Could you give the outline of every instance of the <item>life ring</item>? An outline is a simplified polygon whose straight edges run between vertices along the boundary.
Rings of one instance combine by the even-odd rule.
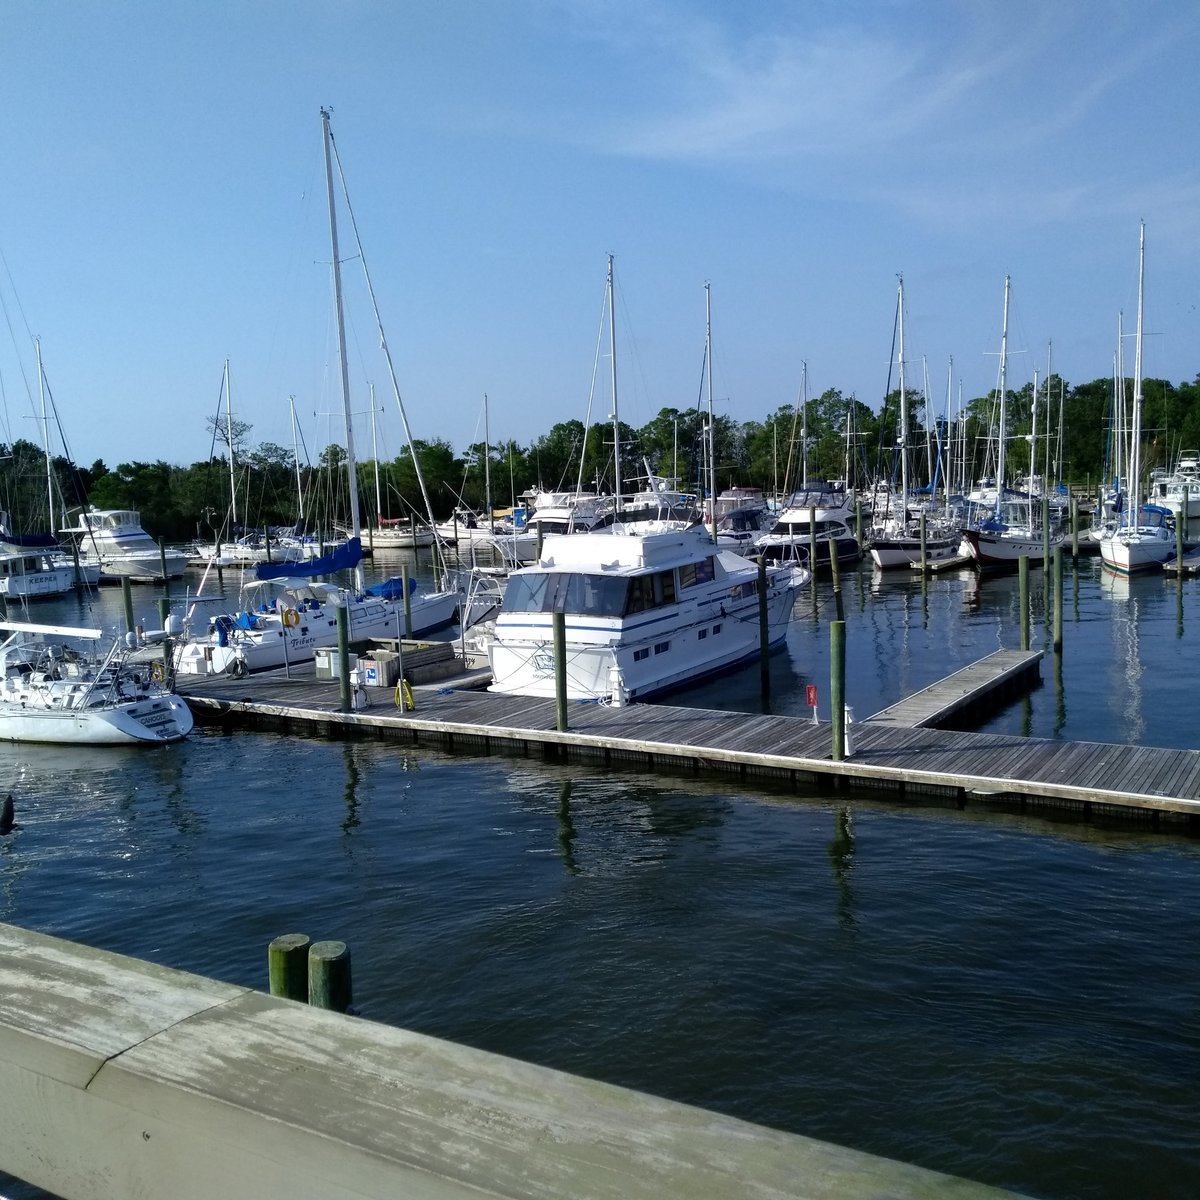
[[[150,676],[153,681],[157,683],[161,683],[164,677],[164,667],[162,663],[156,661],[151,663],[150,670]]]
[[[285,627],[290,628],[296,628],[300,623],[300,614],[298,610],[289,607],[283,609],[282,616],[282,622]]]

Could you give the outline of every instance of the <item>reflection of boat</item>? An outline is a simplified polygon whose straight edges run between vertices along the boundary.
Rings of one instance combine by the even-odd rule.
[[[494,680],[490,690],[516,695],[555,696],[556,686],[553,646],[553,616],[564,613],[567,697],[578,699],[642,699],[752,660],[760,651],[758,567],[739,555],[716,549],[703,526],[689,529],[646,534],[592,533],[547,536],[539,564],[511,572],[488,651]],[[784,640],[796,590],[811,578],[806,571],[784,567],[767,568],[768,635],[771,646]]]
[[[65,644],[44,641],[44,636],[99,639],[101,630],[5,622],[0,627],[13,633],[0,647],[0,740],[90,745],[175,742],[185,737],[193,728],[193,717],[186,703],[160,685],[155,665],[129,663],[127,645],[118,639],[103,660],[91,662]]]

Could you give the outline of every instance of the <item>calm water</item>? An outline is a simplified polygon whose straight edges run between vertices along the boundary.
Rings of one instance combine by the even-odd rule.
[[[1194,951],[1200,918],[1200,841],[1123,826],[1104,827],[810,792],[798,795],[500,757],[456,757],[376,745],[200,731],[184,745],[139,752],[0,747],[22,828],[0,842],[0,919],[246,985],[265,987],[267,942],[282,931],[346,939],[354,955],[356,999],[364,1015],[1042,1197],[1194,1197],[1200,1172],[1194,1091],[1200,1076],[1200,985]],[[1061,672],[1047,659],[1040,689],[994,717],[988,728],[1057,737],[1190,746],[1194,730],[1181,671],[1200,629],[1200,588],[1152,579],[1113,584],[1089,563],[1067,576],[1065,648]],[[1016,638],[1017,580],[876,581],[869,571],[845,580],[849,702],[862,715]],[[830,596],[827,586],[798,604],[787,651],[773,660],[777,710],[803,712],[803,683],[816,683],[827,701]],[[756,668],[676,700],[754,710],[759,692]],[[74,619],[68,603],[39,609],[40,619]],[[119,615],[119,592],[97,602]],[[5,1195],[36,1194],[0,1180]]]

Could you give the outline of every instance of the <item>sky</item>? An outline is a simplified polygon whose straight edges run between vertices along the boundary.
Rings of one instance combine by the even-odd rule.
[[[467,448],[488,438],[528,446],[560,420],[608,420],[612,407],[604,297],[608,254],[614,256],[619,417],[636,429],[664,409],[708,404],[702,373],[710,288],[714,410],[737,421],[763,421],[785,404],[835,388],[877,410],[896,379],[893,338],[898,275],[904,277],[906,378],[938,411],[996,387],[1006,275],[1011,277],[1007,379],[1016,388],[1051,368],[1072,385],[1112,376],[1119,328],[1131,335],[1137,316],[1139,222],[1146,226],[1144,376],[1186,383],[1200,371],[1200,6],[1185,0],[996,0],[425,0],[173,0],[0,0],[0,299],[1,439],[41,440],[34,336],[68,454],[79,462],[202,462],[213,450],[207,419],[224,410],[225,363],[234,418],[250,423],[249,444],[297,445],[302,460],[344,440],[320,117],[326,107],[411,436]],[[358,458],[396,456],[406,441],[346,208],[338,217]]]

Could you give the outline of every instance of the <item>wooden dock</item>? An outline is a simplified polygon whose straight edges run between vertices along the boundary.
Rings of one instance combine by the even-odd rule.
[[[902,728],[939,728],[955,718],[967,719],[985,705],[991,707],[1027,690],[1038,674],[1043,651],[999,650],[866,719],[873,723]]]
[[[532,755],[691,775],[728,775],[774,781],[793,790],[823,780],[837,787],[865,787],[946,798],[960,807],[977,804],[1068,809],[1087,817],[1100,813],[1177,821],[1200,828],[1200,751],[1034,739],[1008,735],[940,730],[881,716],[848,725],[850,751],[844,759],[833,761],[831,725],[800,717],[749,714],[653,704],[613,705],[577,702],[569,706],[567,732],[557,730],[556,702],[441,687],[416,688],[416,711],[397,709],[391,689],[371,689],[371,706],[341,713],[339,684],[295,673],[290,680],[272,671],[245,679],[181,680],[180,688],[199,720],[235,726],[309,732],[334,737],[364,737],[470,753]]]

